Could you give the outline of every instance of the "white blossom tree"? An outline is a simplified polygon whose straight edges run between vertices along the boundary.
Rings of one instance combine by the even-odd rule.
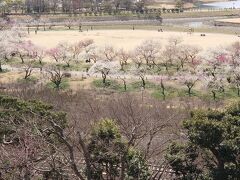
[[[117,75],[117,74],[120,69],[120,67],[118,63],[113,61],[98,61],[88,70],[89,74],[93,74],[100,73],[102,78],[102,82],[105,86],[106,85],[106,81],[108,76],[111,74]]]
[[[117,54],[117,58],[121,67],[121,70],[124,70],[124,66],[127,65],[128,62],[131,58],[131,53],[130,52],[123,49],[119,49],[121,50],[118,50]]]
[[[26,35],[27,34],[23,33],[21,28],[17,26],[14,26],[9,29],[3,30],[0,33],[0,72],[4,71],[3,70],[1,65],[9,61],[12,57],[16,55],[17,51],[16,50],[18,45],[22,43],[23,39]]]
[[[229,56],[231,61],[230,63],[235,67],[239,66],[240,64],[240,42],[237,42],[233,43],[229,46],[226,48],[228,56]]]
[[[156,77],[155,80],[158,81],[156,82],[160,84],[161,91],[162,97],[163,95],[163,100],[167,99],[166,98],[166,83],[169,78],[169,76],[164,75],[160,75]]]
[[[134,51],[133,54],[132,59],[137,68],[139,68],[143,65],[144,61],[144,59],[138,52]]]
[[[240,67],[230,66],[229,67],[228,71],[228,75],[227,79],[228,83],[230,83],[233,87],[237,89],[237,95],[240,96]]]
[[[43,61],[46,56],[46,52],[45,48],[39,46],[35,46],[36,60],[40,63],[38,64],[43,65]]]
[[[133,74],[140,78],[141,82],[141,88],[145,89],[146,87],[146,80],[147,72],[149,68],[148,66],[143,66],[139,68],[132,67],[134,68],[130,70],[132,71],[130,72],[133,72]]]
[[[102,51],[102,58],[109,61],[114,61],[117,55],[117,52],[114,47],[110,45],[106,45],[102,50],[101,53]]]
[[[84,51],[83,57],[87,60],[85,61],[90,63],[92,61],[95,63],[99,60],[101,59],[100,53],[98,47],[96,45],[92,44],[90,45],[85,48],[85,53]]]
[[[49,65],[51,66],[47,66],[46,69],[47,73],[48,73],[50,81],[54,84],[55,87],[58,91],[60,88],[62,83],[65,76],[65,75],[61,69],[61,67],[54,65]]]
[[[187,91],[189,96],[193,95],[192,94],[192,90],[196,84],[197,82],[198,80],[199,82],[199,76],[195,74],[193,74],[190,72],[186,72],[178,74],[177,78],[179,82],[187,87],[188,91]]]
[[[183,42],[183,38],[180,36],[172,36],[168,38],[168,43],[171,45],[176,46]]]
[[[216,77],[210,76],[206,76],[205,78],[205,82],[204,80],[207,90],[211,92],[213,98],[215,101],[217,97],[217,93],[223,93],[225,91],[225,87],[224,84],[225,86],[224,78],[217,76],[219,77],[214,76]]]

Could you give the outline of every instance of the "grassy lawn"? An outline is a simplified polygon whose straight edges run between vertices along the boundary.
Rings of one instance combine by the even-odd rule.
[[[75,63],[74,62],[70,63],[70,64],[69,68],[66,64],[63,64],[57,65],[58,66],[62,67],[60,68],[67,71],[85,71],[91,67],[92,65],[93,64],[82,62],[83,61]]]
[[[212,95],[211,92],[209,92],[193,89],[190,96],[189,95],[186,87],[177,87],[167,86],[165,90],[165,99],[172,99],[182,97],[195,97],[204,100],[214,100]],[[97,79],[92,82],[93,87],[101,89],[109,90],[119,92],[125,92],[124,87],[122,82],[121,81],[113,80],[107,80],[105,84],[102,83],[102,79]],[[164,98],[163,93],[162,95],[162,90],[159,85],[153,82],[147,81],[146,80],[146,84],[145,91],[151,94],[151,96],[157,99],[163,100]],[[218,92],[216,95],[216,100],[226,100],[239,98],[237,94],[237,90],[234,88],[228,88],[222,93]],[[127,82],[127,92],[137,92],[141,91],[141,85],[142,87],[141,81],[135,81],[131,82]]]
[[[187,11],[180,13],[162,13],[162,18],[192,18],[205,17],[209,17],[226,16],[238,16],[240,11],[240,10],[236,9],[232,10],[226,10],[222,9],[224,10],[214,10],[216,11],[210,10],[197,10]]]
[[[189,27],[186,27],[178,25],[161,25],[157,24],[153,25],[147,25],[141,24],[143,25],[137,24],[139,25],[134,25],[135,30],[143,30],[158,31],[158,29],[163,29],[163,31],[182,32],[188,32]],[[198,28],[194,28],[194,32],[201,33],[216,33],[229,34],[234,35],[236,31],[239,32],[240,32],[240,30],[232,29],[228,29],[209,27],[196,27]],[[92,25],[93,30],[131,30],[133,29],[133,25],[121,24],[116,24],[111,25],[107,24],[106,25],[102,24],[100,25]],[[78,27],[73,27],[69,30],[68,28],[63,26],[58,26],[60,27],[54,27],[51,29],[46,29],[46,31],[79,31]],[[91,29],[91,25],[86,25],[81,27],[83,32],[89,31],[92,31]],[[31,29],[31,33],[34,33],[34,29]],[[43,29],[38,30],[41,31],[43,31]]]

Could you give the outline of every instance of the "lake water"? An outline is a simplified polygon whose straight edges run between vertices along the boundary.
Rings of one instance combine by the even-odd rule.
[[[240,0],[236,1],[220,2],[210,3],[204,4],[202,5],[203,9],[204,7],[209,8],[224,8],[222,9],[227,8],[240,8]]]

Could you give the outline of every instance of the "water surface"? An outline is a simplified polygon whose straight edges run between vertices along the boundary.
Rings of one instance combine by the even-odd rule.
[[[202,7],[215,8],[224,8],[222,9],[227,8],[240,8],[240,0],[236,1],[232,1],[224,2],[218,2],[203,4]]]

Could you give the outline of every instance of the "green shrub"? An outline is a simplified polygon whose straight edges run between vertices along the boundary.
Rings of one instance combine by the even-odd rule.
[[[67,80],[63,80],[61,84],[60,83],[60,88],[61,90],[65,90],[69,88],[70,86]],[[56,85],[52,82],[50,82],[46,84],[46,87],[52,89],[56,89]]]

